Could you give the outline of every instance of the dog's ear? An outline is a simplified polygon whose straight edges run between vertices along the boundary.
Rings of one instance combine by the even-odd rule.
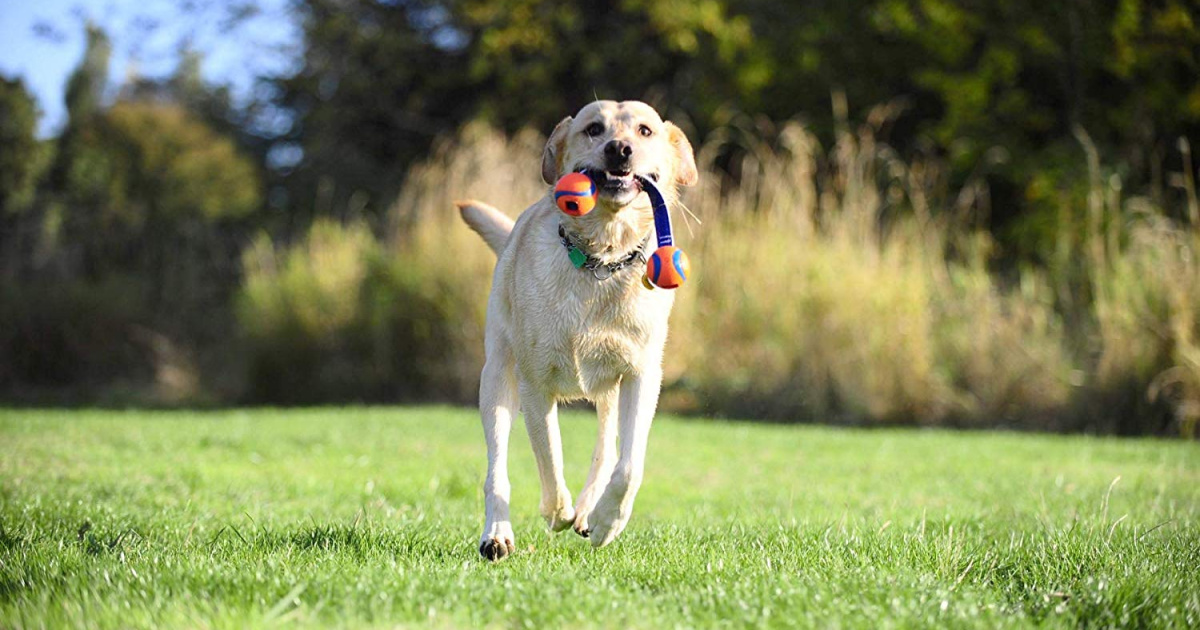
[[[668,138],[676,152],[675,178],[678,185],[687,186],[694,186],[698,181],[698,171],[695,160],[693,148],[683,131],[668,120],[665,124],[668,131]]]
[[[554,129],[547,142],[543,153],[541,169],[543,181],[548,184],[554,184],[558,178],[561,167],[560,161],[562,156],[568,131],[573,118],[569,116],[559,122]]]

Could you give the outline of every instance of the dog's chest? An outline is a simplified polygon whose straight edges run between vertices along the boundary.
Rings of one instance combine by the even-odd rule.
[[[670,294],[663,291],[649,292],[640,286],[636,270],[627,270],[623,275],[600,281],[574,268],[553,281],[544,295],[555,296],[542,301],[545,312],[522,323],[523,343],[517,343],[518,360],[526,376],[555,396],[568,397],[586,396],[614,387],[623,376],[639,372],[647,360],[659,360],[665,336],[666,322],[672,302]]]

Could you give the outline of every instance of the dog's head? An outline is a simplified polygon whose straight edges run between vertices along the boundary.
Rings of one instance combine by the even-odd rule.
[[[633,202],[642,191],[636,176],[653,179],[666,194],[673,194],[677,185],[690,186],[697,182],[698,176],[692,147],[683,132],[671,122],[664,121],[654,109],[644,103],[636,101],[596,101],[582,108],[576,116],[563,119],[555,128],[548,141],[543,155],[542,175],[547,184],[553,184],[565,173],[586,169],[597,185],[597,195],[602,207],[617,211]]]

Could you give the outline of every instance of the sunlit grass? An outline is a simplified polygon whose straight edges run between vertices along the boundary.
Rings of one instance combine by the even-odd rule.
[[[170,412],[3,411],[0,423],[0,627],[238,627],[276,624],[365,626],[680,627],[712,626],[833,627],[1161,626],[1194,627],[1200,622],[1200,450],[1192,443],[941,431],[865,431],[659,419],[652,436],[646,479],[630,529],[613,545],[599,552],[570,532],[550,536],[537,515],[537,482],[531,454],[519,427],[514,431],[512,469],[518,554],[496,565],[477,557],[484,453],[475,412],[448,408]],[[568,482],[577,490],[585,474],[595,425],[583,413],[564,416]]]

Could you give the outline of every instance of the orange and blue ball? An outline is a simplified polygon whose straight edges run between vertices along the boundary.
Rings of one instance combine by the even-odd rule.
[[[573,172],[566,175],[559,179],[555,187],[554,196],[555,202],[562,212],[572,216],[583,216],[592,210],[596,204],[596,188],[590,177],[583,173]]]
[[[690,264],[686,255],[680,248],[671,245],[667,245],[658,248],[650,257],[647,263],[646,277],[654,286],[664,289],[673,289],[682,285],[686,280],[690,272]]]

